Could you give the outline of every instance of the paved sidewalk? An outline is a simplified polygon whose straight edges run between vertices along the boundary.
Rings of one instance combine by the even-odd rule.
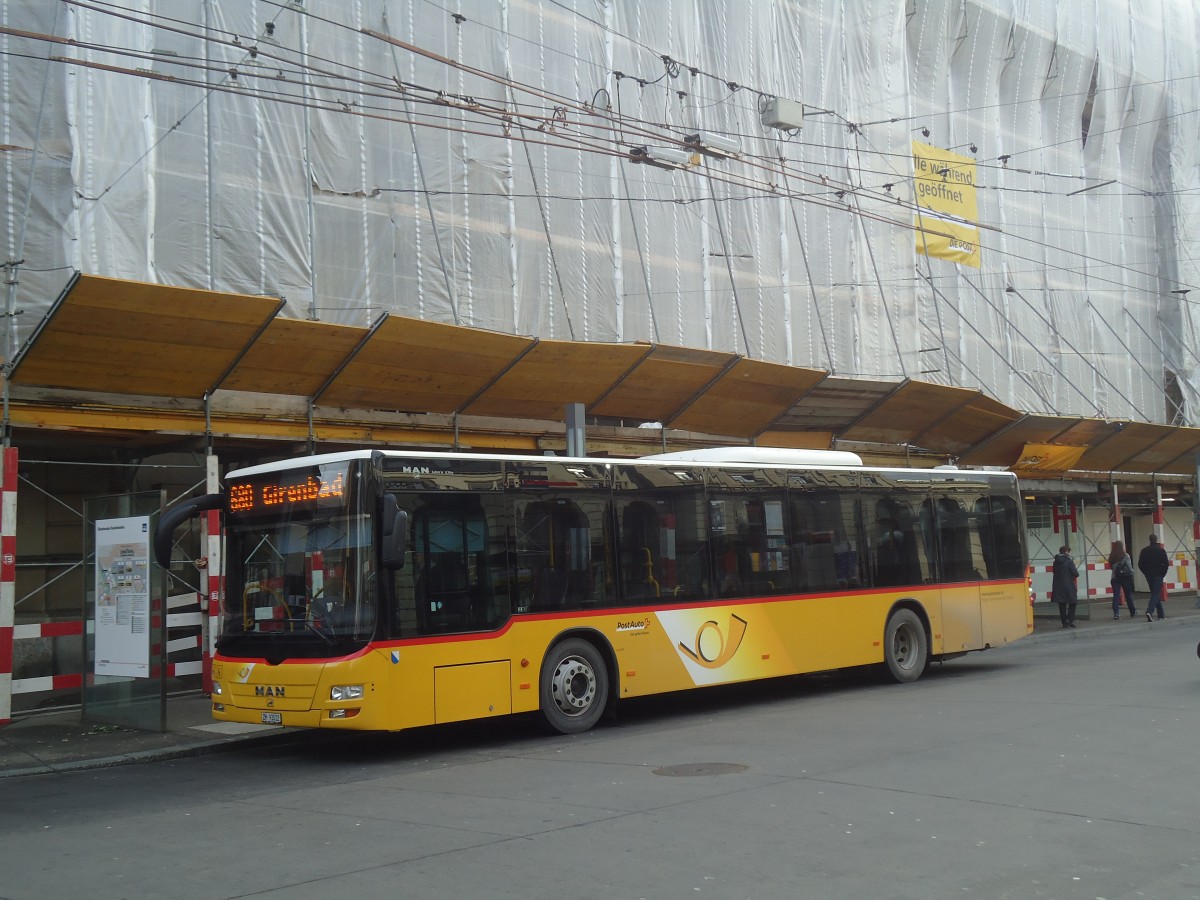
[[[198,693],[172,696],[167,701],[167,732],[155,732],[83,721],[78,707],[19,715],[10,725],[0,726],[0,778],[72,771],[217,752],[254,742],[275,742],[301,738],[312,733],[302,729],[212,722],[209,698]],[[1136,597],[1139,616],[1131,619],[1125,611],[1119,622],[1112,619],[1111,600],[1080,605],[1078,615],[1091,614],[1078,619],[1076,629],[1063,629],[1053,605],[1037,604],[1034,634],[1025,640],[1036,642],[1085,639],[1135,629],[1163,629],[1200,622],[1200,607],[1191,592],[1171,598],[1166,604],[1167,618],[1150,624],[1144,617],[1145,596]]]
[[[303,735],[305,730],[233,723],[220,723],[212,721],[210,698],[199,693],[170,696],[167,701],[167,732],[145,731],[128,727],[83,721],[79,707],[19,715],[10,724],[0,727],[0,778],[104,767],[217,752],[253,741],[279,741]]]
[[[1145,618],[1147,599],[1145,594],[1134,595],[1137,616],[1131,618],[1123,606],[1120,620],[1113,620],[1111,599],[1078,604],[1076,629],[1064,629],[1059,621],[1057,604],[1039,603],[1035,605],[1035,633],[1028,640],[1037,641],[1085,638],[1139,627],[1148,629],[1168,628],[1200,619],[1200,602],[1193,591],[1171,596],[1164,604],[1166,618],[1150,623]]]

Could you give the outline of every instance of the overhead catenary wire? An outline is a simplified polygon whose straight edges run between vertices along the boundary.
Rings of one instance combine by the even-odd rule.
[[[844,204],[832,203],[827,203],[827,209],[847,212],[851,215],[857,217],[865,214],[861,207],[864,202],[869,202],[864,188],[860,185],[848,184],[847,193],[852,202]],[[620,152],[612,152],[611,148],[584,146],[576,136],[569,139],[539,141],[546,147],[560,147],[586,153],[607,153],[611,158],[622,159],[624,155]],[[790,200],[811,203],[819,203],[816,198],[801,195],[797,192],[785,190],[782,194],[767,189],[757,196],[782,196]],[[911,228],[912,222],[906,223],[894,216],[875,216],[876,220],[893,225]],[[789,174],[783,174],[781,165],[776,171],[780,172],[779,180],[785,184],[793,177],[812,179],[812,172],[802,172],[794,176]],[[408,118],[408,128],[413,129],[426,127],[427,122],[423,117],[412,116]],[[1104,260],[1097,257],[1084,260],[1084,265],[1111,265],[1113,260]],[[649,123],[637,123],[623,120],[620,127],[630,129],[647,128]],[[748,185],[753,182],[744,177],[730,176],[726,183]],[[875,284],[882,290],[885,284],[891,284],[895,282],[880,277],[880,273],[876,272]],[[852,179],[855,175],[859,177],[870,170],[861,168],[855,169],[848,167]],[[490,133],[485,128],[475,128],[464,133],[483,134],[489,136],[498,136]],[[416,102],[429,109],[434,101],[422,96]],[[724,197],[716,198],[715,195],[709,198],[714,204],[718,202],[723,204],[734,198]],[[455,112],[454,115],[460,118],[469,118],[475,114],[471,112]],[[1041,246],[1052,247],[1057,251],[1072,252],[1045,242],[1040,242]],[[768,178],[771,167],[767,166],[761,174],[754,177]],[[447,126],[449,130],[462,130],[453,128],[449,123],[449,116],[445,116],[442,124]],[[1009,258],[1018,259],[1027,259],[1027,257],[1009,252]],[[538,197],[550,196],[549,192],[539,191],[535,192]],[[260,94],[257,98],[272,103],[273,99]],[[1009,235],[1012,240],[1027,240],[1024,236]],[[1121,282],[1111,279],[1108,283],[1115,285],[1119,288],[1123,286]],[[1117,270],[1134,272],[1128,268],[1118,263]],[[1088,272],[1090,278],[1097,279],[1094,271],[1085,269],[1081,271]],[[1135,274],[1152,277],[1151,273],[1137,272]],[[993,252],[1003,255],[1006,251],[997,249]],[[330,111],[339,111],[331,106],[324,106]],[[604,197],[603,200],[609,201],[620,198]],[[597,143],[602,143],[603,139],[596,137]],[[466,196],[470,196],[472,192],[462,192]],[[421,88],[416,88],[413,93],[418,93]],[[511,137],[506,139],[519,140],[520,138]],[[500,113],[494,112],[487,115],[497,115]],[[530,152],[526,143],[526,153]],[[426,194],[427,199],[434,194]],[[987,186],[980,186],[981,189],[987,189]],[[904,154],[897,154],[898,159]],[[247,96],[248,92],[240,91]],[[810,276],[809,282],[811,286],[812,281]],[[512,109],[507,112],[512,115]],[[390,190],[385,187],[380,190]],[[607,127],[616,127],[614,124]],[[697,198],[701,201],[706,198]],[[626,194],[631,193],[626,189]],[[623,172],[626,167],[622,166]],[[684,202],[677,200],[673,202]],[[636,198],[627,198],[631,200]]]
[[[1041,172],[1036,170],[1028,170],[1029,174],[1066,178],[1081,180],[1086,180],[1086,176],[1075,174]],[[81,0],[63,0],[72,4],[96,9],[105,7],[112,8],[111,5],[98,2],[86,3]],[[694,74],[702,74],[711,79],[718,80],[727,85],[732,84],[728,79],[723,79],[719,76],[703,72],[693,67],[689,67]],[[348,27],[343,23],[323,18],[322,21],[337,27]],[[750,90],[761,96],[765,93],[749,87],[734,84],[735,88]],[[857,130],[859,126],[856,126],[844,117],[839,117],[853,130]],[[278,3],[271,5],[275,5],[282,9],[294,8],[287,4]],[[1027,148],[1019,152],[1031,152],[1040,148]],[[996,158],[1006,160],[1013,154],[1008,154]],[[596,23],[592,20],[583,17],[599,27],[603,27],[600,23]],[[975,161],[978,167],[986,164],[982,161]],[[644,49],[651,50],[647,45],[641,44]],[[664,55],[660,56],[664,59],[670,59]],[[313,15],[306,11],[305,15]],[[456,16],[456,20],[464,17]],[[1058,146],[1055,144],[1045,146]],[[178,22],[182,20],[170,20]]]
[[[856,186],[848,183],[844,184],[834,184],[833,188],[840,191],[861,190],[865,189],[860,185]],[[544,125],[546,120],[552,118],[547,114],[540,111],[533,115],[537,118],[542,120]],[[504,115],[522,115],[514,111],[506,110],[492,110],[492,112]],[[440,91],[436,91],[436,98],[430,99],[426,98],[426,102],[440,102],[444,92]],[[434,93],[436,89],[430,88],[421,88],[415,85],[411,85],[414,89],[428,91],[426,92]],[[224,43],[241,49],[242,45],[233,41],[226,41]],[[67,0],[78,5],[91,5],[85,4],[80,0]],[[387,97],[388,95],[373,92],[372,95],[378,97]],[[995,186],[985,186],[980,189],[1002,189]],[[484,111],[484,106],[481,104],[476,105],[480,111]],[[323,71],[322,74],[329,76],[328,71]],[[364,92],[360,91],[360,96],[367,96]],[[857,170],[861,173],[869,170],[861,169]],[[1033,174],[1041,174],[1046,175],[1051,173],[1038,173],[1034,172]],[[265,54],[265,58],[271,58],[269,54]],[[243,73],[243,75],[251,75],[254,73]],[[357,79],[360,82],[367,83],[361,79]],[[1065,177],[1081,177],[1079,176],[1062,176]],[[256,47],[250,49],[257,51]],[[129,16],[122,16],[128,19]],[[876,149],[874,152],[879,153]],[[904,158],[908,158],[906,154]],[[804,177],[802,173],[800,177]],[[887,173],[890,175],[894,173]]]
[[[1127,91],[1133,86],[1144,87],[1169,84],[1200,78],[1200,74],[1195,74],[1140,82],[1135,85],[1117,85],[1107,88],[1092,87],[1085,91],[1043,96],[1036,99],[1030,99],[956,109],[939,110],[938,115],[952,116],[991,110],[1035,102],[1044,103],[1076,96],[1094,96],[1111,91]],[[657,49],[614,30],[603,24],[555,0],[551,0],[555,5],[601,29],[611,32],[651,53],[666,59]],[[916,114],[905,117],[894,117],[874,122],[856,123],[841,114],[834,113],[854,134],[863,128],[881,124],[915,121],[925,117],[929,114]],[[1001,165],[994,168],[1012,171],[1007,162],[1014,156],[1059,146],[1067,142],[1058,142],[1015,151],[992,158]],[[737,84],[727,77],[712,74],[692,67],[693,74],[701,74],[720,83],[749,91],[759,96],[774,96],[774,94],[741,84]],[[1052,173],[1030,170],[1028,174],[1087,181],[1088,176],[1072,173]],[[1154,124],[1166,121],[1165,116],[1142,124]],[[1119,128],[1093,134],[1113,133],[1124,129],[1124,125]],[[1183,115],[1200,111],[1198,109],[1177,113]],[[975,161],[976,166],[986,166],[986,161]]]
[[[315,101],[313,106],[323,110],[407,124],[412,123],[458,133],[476,134],[487,137],[502,137],[494,133],[470,128],[460,128],[446,121],[442,122],[402,119],[373,112],[361,106],[349,107],[338,103]],[[201,87],[202,83],[185,82],[177,78],[69,57],[52,57],[55,61],[115,73]],[[587,145],[578,141],[572,142],[565,137],[560,140],[538,139],[527,135],[522,137],[503,135],[504,139],[518,140],[566,149],[590,149],[597,153],[625,158],[626,154],[606,144]],[[208,90],[245,96],[253,96],[241,87],[225,83],[206,86]],[[797,195],[796,198],[843,211],[848,210],[845,204],[824,202],[821,198],[808,195]],[[307,102],[288,95],[275,95],[273,101],[303,107]],[[903,222],[868,212],[860,212],[861,215],[902,226]],[[741,185],[754,184],[740,177],[724,176],[722,180]],[[256,99],[263,99],[263,92],[253,95]],[[113,186],[111,182],[101,194],[106,193]],[[474,109],[477,114],[485,114],[482,110]],[[799,176],[813,181],[811,176]],[[506,115],[496,111],[495,116]]]
[[[286,62],[286,57],[271,53],[268,45],[258,44],[242,45],[236,35],[231,38],[208,38],[238,50],[249,49],[256,60],[260,55],[263,59]],[[84,0],[66,0],[64,1],[78,6],[96,10],[110,8],[108,4],[96,2],[84,2]],[[326,59],[322,61],[328,64],[366,74],[366,70],[349,67],[342,62]],[[416,90],[423,90],[437,93],[440,97],[444,92],[431,88],[424,88],[413,83],[405,84],[401,83],[402,88],[406,87]],[[145,21],[145,20],[124,12],[118,8],[111,14],[133,21]],[[336,74],[326,69],[319,70],[314,67],[312,70],[314,75],[318,73],[326,77],[332,77]],[[342,23],[323,18],[321,21],[333,26],[344,28],[349,27]],[[373,83],[361,78],[350,79],[358,84],[365,85]],[[108,52],[124,52],[137,53],[133,51],[110,47]],[[376,79],[380,81],[387,81],[386,77],[373,73],[369,73]],[[669,127],[660,123],[654,123],[653,127],[664,128]],[[295,8],[287,5],[280,5],[280,10]],[[560,102],[570,102],[570,98],[559,97]],[[174,30],[186,33],[186,29],[172,28]],[[172,19],[172,23],[179,24],[182,20]],[[177,58],[175,62],[180,64],[184,61]],[[825,145],[830,149],[838,149],[830,145]],[[305,12],[305,17],[311,16],[313,14]],[[139,54],[141,58],[145,58],[147,54]],[[1077,178],[1082,176],[1061,176]],[[478,74],[480,70],[471,70]],[[743,138],[747,135],[738,135]],[[693,72],[699,71],[693,68]],[[95,45],[91,45],[94,50]]]
[[[459,129],[448,122],[424,121],[419,119],[405,120],[372,112],[362,107],[346,108],[340,104],[321,103],[318,107],[329,111],[437,128],[452,131],[461,131],[483,136],[498,137],[494,133],[475,129]],[[108,71],[140,77],[155,78],[178,83],[179,79],[160,75],[156,73],[134,70],[81,60],[69,57],[54,57],[64,63],[82,65]],[[578,140],[572,141],[565,138],[558,140],[541,140],[527,136],[513,139],[525,140],[566,149],[581,149],[583,145]],[[793,194],[793,198],[843,211],[851,211],[849,207],[840,203],[829,203],[811,195]],[[866,216],[900,227],[911,228],[912,223],[860,210],[856,214]],[[226,83],[213,86],[203,85],[211,90],[244,95],[248,93],[240,87],[232,87]],[[607,144],[593,144],[588,148],[597,153],[618,156],[625,156]],[[277,101],[299,105],[304,101],[285,96],[272,98]],[[821,183],[820,178],[795,172],[795,177],[811,182]],[[755,184],[736,177],[728,177],[729,182],[745,185]],[[1041,243],[1025,236],[1014,236],[1019,239],[1037,244]],[[1053,247],[1057,250],[1079,256],[1079,252]],[[845,185],[846,193],[857,190],[853,185]],[[1094,258],[1094,262],[1112,265],[1109,261]],[[1154,277],[1148,273],[1128,270],[1135,274]],[[622,122],[622,128],[628,128],[630,123],[626,120]],[[493,115],[504,116],[508,114],[497,111]],[[197,82],[192,85],[200,88],[203,83]],[[755,166],[755,162],[751,160],[749,164]],[[257,99],[262,99],[261,95],[256,95]],[[986,223],[979,226],[986,228]],[[253,73],[247,73],[250,78]],[[111,183],[106,190],[111,188]],[[915,206],[910,208],[915,211]]]
[[[1011,158],[1012,154],[1008,154],[1002,157],[997,157],[998,161],[1003,161],[1003,168],[1008,168],[1007,165],[1008,160]],[[1048,173],[1032,171],[1028,174],[1041,175],[1053,175],[1053,173]],[[599,23],[589,19],[592,23],[598,27],[605,28],[604,23]],[[1074,176],[1055,176],[1058,177],[1062,177],[1083,178],[1083,176],[1072,175]],[[1021,152],[1029,152],[1037,148],[1027,148]],[[1052,144],[1050,145],[1045,145],[1048,147],[1056,146],[1059,144]],[[642,46],[647,49],[653,49],[643,44]],[[1163,80],[1162,84],[1165,83],[1170,80]],[[1093,94],[1097,92],[1093,89],[1091,92]],[[1113,132],[1119,129],[1112,129]],[[1162,121],[1161,117],[1160,119],[1155,121]],[[846,119],[847,123],[850,121]],[[1193,77],[1191,76],[1185,76],[1188,77]],[[1062,249],[1060,248],[1054,248],[1057,249]],[[567,7],[563,7],[564,9]]]

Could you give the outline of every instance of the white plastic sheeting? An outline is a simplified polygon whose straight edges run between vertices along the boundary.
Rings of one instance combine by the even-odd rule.
[[[122,0],[0,0],[0,79],[7,102],[3,123],[3,251],[9,266],[10,350],[28,337],[73,269],[108,276],[286,297],[286,315],[366,326],[387,312],[546,338],[660,343],[717,349],[849,375],[916,378],[974,388],[1023,410],[1172,422],[1174,380],[1187,424],[1200,424],[1200,359],[1193,311],[1200,298],[1200,68],[1200,13],[1189,0],[482,0],[460,5],[424,0]],[[914,252],[912,140],[975,158],[983,265],[978,269]],[[736,139],[744,155],[673,170],[630,162],[633,147],[674,147],[697,130]],[[800,132],[762,128],[758,105],[771,95],[803,103],[807,115]]]

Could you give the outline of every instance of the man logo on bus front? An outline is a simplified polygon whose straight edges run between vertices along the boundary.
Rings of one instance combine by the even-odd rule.
[[[731,614],[730,618],[728,639],[723,635],[717,622],[710,620],[703,623],[697,631],[694,641],[694,647],[689,647],[681,641],[678,647],[700,666],[711,669],[719,668],[727,663],[735,654],[739,648],[747,628],[748,623],[737,615]],[[715,637],[716,646],[714,651],[712,639],[704,640],[706,632],[711,632]]]

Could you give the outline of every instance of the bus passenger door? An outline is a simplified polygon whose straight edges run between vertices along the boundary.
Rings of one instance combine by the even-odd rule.
[[[994,645],[1003,643],[1029,633],[1032,628],[1032,612],[1025,583],[1026,567],[1023,538],[1024,526],[1018,496],[1014,496],[1013,482],[991,476],[990,496],[977,498],[974,504],[974,517],[981,539],[985,581],[981,587],[981,608],[984,641]]]
[[[941,583],[941,652],[954,653],[983,647],[983,625],[980,607],[980,586],[983,564],[978,529],[967,511],[974,498],[960,497],[953,493],[935,492],[932,499],[924,501],[921,512],[922,527],[935,551],[937,559],[938,579]],[[935,653],[938,628],[935,623]]]

